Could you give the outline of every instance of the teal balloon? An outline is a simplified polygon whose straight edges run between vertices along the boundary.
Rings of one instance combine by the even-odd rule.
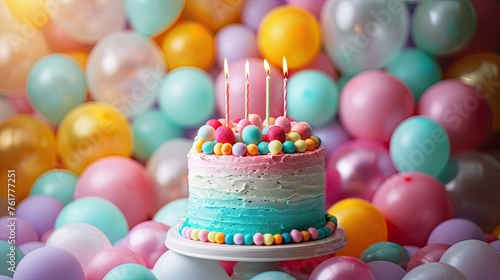
[[[16,268],[18,264],[24,257],[24,253],[14,244],[9,244],[9,242],[4,240],[0,240],[0,263],[1,261],[0,270],[0,275],[8,276],[12,278]]]
[[[46,172],[39,176],[33,184],[29,195],[43,195],[52,197],[60,201],[64,206],[73,200],[75,190],[78,177],[75,173],[65,170],[59,170],[55,169]]]
[[[147,268],[141,265],[133,263],[127,263],[118,266],[109,271],[102,280],[157,280],[157,277]]]
[[[395,243],[386,241],[384,242],[378,242],[371,245],[364,250],[359,258],[366,263],[373,261],[386,261],[394,263],[400,266],[405,270],[410,260],[411,256],[409,252],[403,247]]]
[[[132,125],[134,144],[133,153],[136,158],[142,161],[147,161],[154,151],[169,139],[182,137],[183,133],[182,129],[170,123],[165,115],[157,109],[153,109],[140,114],[133,120]]]
[[[290,117],[298,121],[303,121],[307,122],[312,126],[318,127],[330,123],[336,116],[338,111],[339,97],[339,89],[337,83],[330,77],[322,72],[315,70],[304,70],[293,75],[290,79],[288,85],[288,95],[287,99],[288,105],[288,113]]]
[[[434,55],[441,56],[454,54],[464,49],[473,37],[476,27],[476,13],[471,3],[467,0],[444,1],[427,0],[419,2],[416,8],[413,15],[413,23],[411,33],[414,42],[416,46],[429,52]]]
[[[295,280],[296,278],[286,273],[278,271],[266,271],[268,272],[263,272],[256,275],[249,279],[252,280]]]
[[[173,227],[183,218],[187,217],[188,213],[188,198],[181,198],[170,202],[162,207],[155,215],[153,218],[153,220],[167,225]]]
[[[441,80],[442,76],[440,65],[436,59],[425,51],[418,49],[409,49],[403,51],[397,55],[395,57],[386,67],[389,73],[397,77],[407,85],[413,94],[416,101],[418,101],[421,95],[433,84]]]
[[[126,236],[129,229],[125,216],[123,214],[117,206],[105,199],[97,197],[87,197],[77,199],[69,203],[62,209],[57,218],[55,224],[54,229],[57,229],[67,224],[74,223],[86,223],[94,226],[101,230],[109,239],[111,243],[112,243]]]
[[[27,79],[27,96],[31,105],[51,122],[57,125],[69,111],[78,105],[84,102],[86,97],[86,83],[83,71],[79,65],[71,58],[67,56],[58,54],[54,54],[45,57],[36,62],[29,72]]]
[[[411,171],[424,173],[436,177],[440,174],[445,167],[449,159],[450,151],[450,143],[449,138],[442,126],[428,118],[420,116],[416,116],[407,119],[398,125],[393,134],[390,141],[390,155],[393,163],[398,170],[402,172],[409,172]]]
[[[186,128],[201,125],[213,115],[215,107],[215,94],[214,83],[211,77],[205,72],[197,68],[191,67],[180,67],[172,71],[165,76],[160,85],[158,92],[158,102],[160,109],[171,123],[180,127]]]
[[[339,78],[337,82],[339,87],[340,91],[344,88],[345,84],[350,81],[353,77],[357,75],[359,73],[342,73],[341,77]]]
[[[185,4],[185,0],[124,0],[124,6],[126,15],[133,29],[146,36],[154,36],[160,34],[174,24],[180,16]]]

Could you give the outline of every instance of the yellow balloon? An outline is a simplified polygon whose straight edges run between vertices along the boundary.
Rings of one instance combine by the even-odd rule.
[[[457,61],[446,71],[445,76],[447,78],[460,78],[463,82],[480,88],[489,102],[493,113],[493,122],[492,131],[500,131],[500,56],[493,53],[478,53],[466,57]]]
[[[85,71],[89,53],[88,51],[80,50],[74,50],[70,51],[67,51],[64,53],[72,58],[81,66],[82,70],[84,70]]]
[[[87,102],[71,110],[60,123],[57,135],[57,148],[63,164],[67,168],[79,174],[91,163],[101,158],[108,156],[123,156],[128,157],[131,155],[133,144],[133,135],[129,124],[124,116],[115,108],[107,104],[99,102]]]
[[[387,241],[388,235],[386,221],[382,214],[368,201],[356,198],[348,198],[335,203],[328,211],[329,214],[336,216],[338,222],[338,226],[343,228],[346,233],[347,245],[335,255],[339,255],[359,257],[364,250],[369,246],[374,243],[382,241]]]
[[[17,19],[13,16],[11,11],[9,7],[7,5],[6,0],[0,0],[0,23],[13,21],[17,21]]]
[[[218,0],[214,1],[198,0],[186,0],[184,11],[184,15],[185,19],[197,21],[203,23],[214,31],[216,31],[222,27],[231,23],[239,22],[241,12],[244,2],[243,0]]]
[[[201,23],[187,21],[180,23],[172,28],[165,36],[161,44],[161,48],[165,57],[168,68],[172,70],[173,69],[184,66],[189,66],[196,67],[207,70],[213,65],[215,58],[215,48],[214,37],[211,31]]]
[[[34,26],[38,28],[41,28],[47,24],[49,20],[49,16],[47,12],[47,8],[45,2],[47,0],[5,0],[11,12],[20,22]]]
[[[261,22],[258,32],[257,37],[258,48],[263,56],[265,58],[275,65],[282,65],[283,56],[286,56],[288,67],[292,69],[303,67],[312,61],[316,56],[321,46],[321,36],[319,24],[315,17],[309,12],[300,8],[284,6],[273,10],[267,14]]]
[[[33,117],[29,116],[20,115],[9,118],[0,124],[0,168],[2,184],[1,199],[8,197],[8,193],[15,196],[17,203],[24,198],[28,196],[33,183],[39,175],[56,166],[56,147],[54,134],[51,128],[43,122]]]

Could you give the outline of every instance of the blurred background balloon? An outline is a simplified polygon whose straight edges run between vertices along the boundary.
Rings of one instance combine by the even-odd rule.
[[[411,33],[416,46],[434,55],[441,56],[454,54],[460,51],[466,47],[473,35],[476,27],[476,14],[469,0],[460,0],[456,1],[424,1],[418,4],[413,15],[413,22]]]
[[[187,217],[188,213],[188,198],[179,198],[169,202],[159,209],[155,214],[153,218],[154,221],[164,224],[168,226],[173,227],[183,218]]]
[[[466,51],[470,52],[479,51],[500,51],[500,37],[496,36],[490,36],[490,34],[494,33],[496,29],[500,24],[500,17],[496,16],[500,13],[500,3],[495,0],[470,0],[471,3],[477,15],[477,26],[473,36],[468,45]]]
[[[324,53],[320,51],[312,61],[306,65],[293,71],[288,71],[290,72],[290,76],[292,76],[300,71],[305,70],[317,70],[323,72],[336,81],[339,79],[339,76],[335,69],[335,68],[332,62],[328,56]]]
[[[135,32],[127,31],[112,34],[99,41],[90,53],[86,70],[87,80],[91,96],[95,100],[105,102],[115,107],[126,116],[134,116],[150,108],[155,102],[157,89],[166,70],[165,63],[160,50],[156,44],[148,38]]]
[[[308,279],[313,270],[319,265],[323,262],[335,256],[335,253],[333,253],[328,255],[316,256],[315,257],[298,260],[282,261],[278,264],[283,268],[283,272],[285,272],[291,275],[297,279]]]
[[[476,152],[465,152],[456,155],[451,158],[458,163],[458,171],[456,175],[450,182],[446,184],[446,189],[452,197],[455,208],[455,216],[458,217],[468,219],[476,223],[486,232],[491,232],[496,226],[500,224],[500,190],[497,183],[500,182],[500,164],[493,158],[487,154]]]
[[[465,280],[469,279],[461,272],[457,269],[452,266],[445,263],[434,262],[430,263],[424,264],[412,270],[405,275],[401,280],[409,280],[432,279],[442,279]]]
[[[321,9],[324,4],[327,0],[311,0],[307,1],[297,0],[286,0],[287,5],[292,6],[298,7],[304,9],[308,11],[312,14],[317,18],[319,18],[321,13]]]
[[[224,27],[218,31],[215,37],[216,49],[216,54],[217,64],[219,67],[223,67],[224,58],[227,58],[228,64],[244,58],[255,57],[260,57],[260,55],[257,46],[256,36],[254,30],[247,26],[242,24],[232,24]],[[247,1],[247,3],[256,2],[268,2],[266,1]]]
[[[91,48],[91,44],[87,44],[76,41],[75,39],[68,34],[57,24],[51,19],[41,30],[42,31],[51,52],[61,52],[77,50],[87,50]]]
[[[265,15],[271,10],[286,3],[286,0],[256,0],[252,1],[243,1],[244,5],[241,14],[241,20],[246,26],[250,27],[254,31],[258,30],[260,23]]]
[[[480,227],[475,223],[469,220],[461,218],[455,218],[444,221],[434,228],[429,237],[427,244],[447,244],[452,245],[464,240],[474,239],[483,241],[487,241],[485,239],[484,233]]]
[[[154,221],[146,221],[136,225],[130,230],[123,241],[122,247],[123,246],[137,252],[144,262],[145,266],[151,269],[164,252],[165,253],[168,249],[165,244],[167,233],[170,227],[164,224]]]
[[[57,136],[58,151],[63,164],[72,171],[79,174],[91,163],[100,158],[113,155],[127,157],[131,155],[133,142],[133,134],[127,121],[123,115],[116,109],[108,104],[97,102],[87,102],[70,111],[59,125]]]
[[[318,266],[312,273],[309,280],[321,280],[325,279],[334,280],[354,279],[363,280],[375,280],[374,276],[367,265],[358,259],[354,257],[346,256],[336,256],[325,261]]]
[[[138,264],[132,263],[128,263],[117,266],[111,270],[107,273],[103,280],[121,280],[130,277],[131,279],[152,280],[157,280],[156,276],[148,269],[144,266]]]
[[[12,13],[10,8],[7,3],[7,0],[0,0],[0,22],[5,22],[18,21],[14,15]]]
[[[64,205],[68,203],[73,200],[74,191],[76,186],[77,179],[77,175],[70,171],[59,169],[53,169],[44,173],[38,177],[33,184],[30,193],[31,196],[40,195],[52,197],[56,199]]]
[[[14,263],[16,267],[22,259],[24,257],[24,253],[19,249],[19,247],[14,244],[10,244],[6,241],[4,240],[0,240],[0,260],[3,264],[0,268],[0,277],[5,276],[10,277],[6,279],[10,279],[14,276],[13,275],[14,272],[8,269],[11,266],[7,265],[10,260],[10,256],[8,254],[13,251],[15,256]]]
[[[43,236],[43,234],[50,230],[54,228],[55,222],[58,215],[64,206],[63,204],[53,197],[41,195],[36,195],[34,196],[30,196],[25,199],[19,203],[16,212],[17,217],[22,218],[32,224],[35,229],[37,233],[39,238]]]
[[[214,31],[216,31],[222,27],[229,24],[239,22],[242,9],[245,1],[241,0],[221,0],[217,1],[193,0],[186,0],[186,4],[184,10],[184,19],[197,21],[207,26]]]
[[[251,278],[249,279],[252,280],[295,280],[296,278],[286,273],[278,271],[266,271],[268,272],[263,272],[259,273]]]
[[[400,266],[401,268],[406,269],[411,257],[410,253],[403,247],[395,243],[391,242],[383,241],[385,242],[378,242],[371,245],[364,250],[360,256],[360,260],[366,263],[383,260],[392,262]]]
[[[411,258],[406,269],[408,271],[410,271],[416,267],[422,265],[429,263],[435,262],[439,262],[440,258],[444,253],[451,245],[449,244],[437,243],[433,243],[435,244],[430,244],[422,248],[415,253]]]
[[[86,69],[89,53],[87,50],[70,50],[72,51],[67,51],[63,53],[70,57],[85,71]]]
[[[120,0],[97,1],[77,0],[68,0],[64,1],[51,2],[51,6],[46,8],[52,19],[60,28],[77,41],[86,44],[94,43],[112,33],[124,28],[126,22],[124,13],[123,2]]]
[[[104,249],[100,251],[92,257],[88,264],[85,268],[85,280],[100,280],[104,278],[108,272],[117,266],[128,263],[134,263],[145,266],[145,264],[139,254],[132,250],[128,248],[120,246],[112,246]]]
[[[2,96],[0,96],[0,122],[2,122],[7,119],[16,115],[17,113],[17,111],[12,105],[6,97]]]
[[[10,241],[10,243],[14,244],[13,241],[14,240],[16,245],[20,246],[21,245],[29,242],[38,241],[39,237],[38,236],[36,228],[27,220],[23,218],[15,218],[15,223],[10,215],[8,216],[4,216],[0,218],[0,240]],[[11,231],[12,231],[12,222],[14,226],[15,237],[13,240]]]
[[[362,70],[384,66],[400,51],[407,41],[409,30],[409,16],[407,8],[403,2],[399,1],[384,0],[367,2],[363,0],[341,0],[337,1],[329,1],[323,8],[321,18],[324,46],[329,56],[343,72],[355,73]]]
[[[46,25],[49,20],[49,17],[47,13],[47,9],[50,8],[46,6],[46,1],[42,0],[4,0],[11,13],[16,19],[24,24],[29,24],[36,28],[41,28]]]
[[[185,4],[185,0],[126,0],[124,3],[124,7],[127,18],[134,30],[146,36],[154,36],[160,34],[174,24],[180,16]]]
[[[401,280],[407,272],[398,265],[392,262],[380,260],[378,261],[373,261],[366,263],[373,275],[375,280]]]
[[[320,127],[314,128],[314,134],[322,140],[322,145],[326,151],[326,158],[328,159],[335,149],[336,149],[343,143],[349,140],[350,136],[347,133],[343,128],[338,120],[334,120],[327,125]]]
[[[29,103],[29,102],[26,95],[21,95],[17,96],[7,95],[8,101],[17,112],[19,114],[32,114],[35,112]]]

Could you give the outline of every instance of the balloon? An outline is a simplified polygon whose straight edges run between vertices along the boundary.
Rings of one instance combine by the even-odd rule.
[[[325,279],[332,280],[346,280],[350,279],[365,280],[375,280],[374,276],[367,265],[358,259],[354,257],[342,256],[338,256],[329,259],[320,264],[312,273],[309,280],[321,280]]]
[[[403,247],[409,252],[412,257],[417,251],[421,249],[420,247],[409,245],[404,245]]]
[[[478,225],[471,221],[466,219],[460,218],[455,218],[443,222],[434,228],[429,237],[427,244],[434,244],[439,243],[452,245],[464,240],[474,239],[479,240],[485,241],[484,234],[482,230]]]
[[[371,138],[385,142],[389,142],[391,135],[396,127],[404,120],[413,115],[415,102],[410,90],[403,82],[391,75],[380,70],[369,70],[357,75],[348,82],[342,90],[340,101],[339,110],[340,119],[343,126],[351,136]]]
[[[48,196],[52,197],[56,199],[64,205],[68,203],[73,200],[74,192],[76,186],[77,178],[76,174],[70,171],[64,170],[53,169],[46,172],[39,176],[33,184],[31,189],[30,196],[41,195]]]
[[[124,31],[111,34],[98,42],[90,53],[86,70],[88,84],[91,96],[95,100],[105,102],[115,107],[126,116],[134,116],[146,110],[152,106],[155,101],[157,89],[166,70],[165,63],[160,50],[150,39],[131,31]]]
[[[100,158],[113,155],[129,157],[132,151],[132,132],[126,119],[118,110],[108,104],[97,102],[86,102],[70,111],[59,125],[57,136],[58,151],[61,157],[62,162],[67,168],[76,173],[79,174],[91,163]]]
[[[185,4],[185,0],[149,0],[145,1],[141,0],[126,0],[124,3],[125,12],[129,22],[133,29],[146,36],[150,36],[151,37],[160,34],[174,24],[180,16]]]
[[[326,196],[326,204],[330,205],[342,199],[353,197],[364,199],[368,201],[372,199],[374,193],[381,183],[390,176],[396,173],[396,171],[392,164],[387,147],[381,143],[373,140],[360,138],[345,142],[339,146],[327,160],[326,171],[326,184],[325,188]],[[322,144],[328,140],[322,138]]]
[[[10,7],[7,5],[6,0],[0,0],[0,22],[7,22],[18,21],[14,16],[11,11]],[[0,279],[4,280],[1,278],[0,278]]]
[[[188,173],[187,158],[187,154],[192,146],[192,141],[182,138],[177,138],[166,141],[161,147],[157,149],[147,162],[147,170],[149,174],[154,180],[156,189],[156,198],[154,202],[154,212],[162,207],[170,201],[180,198],[186,198],[188,195],[188,181],[187,177]]]
[[[51,280],[63,280],[67,279],[82,280],[86,279],[83,268],[76,257],[66,250],[61,248],[47,247],[43,247],[33,251],[25,256],[18,265],[13,279],[28,279]]]
[[[254,30],[258,30],[260,24],[265,15],[271,10],[286,3],[285,0],[263,0],[265,1],[259,0],[261,1],[243,1],[244,5],[241,14],[241,21],[247,26]]]
[[[494,241],[490,243],[489,243],[500,255],[500,240],[496,240]]]
[[[469,43],[466,49],[467,52],[480,51],[489,50],[487,51],[492,51],[500,49],[500,37],[492,37],[491,34],[495,33],[495,28],[500,25],[500,18],[495,15],[500,14],[500,4],[494,0],[470,0],[471,3],[476,13],[477,25],[472,38]]]
[[[500,181],[500,164],[490,156],[482,153],[474,152],[467,152],[458,154],[452,158],[458,165],[458,171],[455,177],[450,182],[446,184],[446,189],[450,194],[453,200],[455,207],[455,217],[464,218],[468,219],[476,223],[486,232],[491,232],[496,226],[500,224],[500,201],[498,185]]]
[[[81,67],[72,59],[63,55],[56,54],[47,56],[36,62],[30,71],[27,80],[27,95],[29,100],[33,107],[54,124],[58,124],[69,111],[78,105],[84,102],[86,97],[86,90],[85,77]]]
[[[364,250],[361,255],[360,258],[363,262],[368,263],[374,261],[389,261],[398,265],[405,270],[411,257],[408,251],[403,247],[395,243],[391,242],[378,242],[371,245]]]
[[[49,17],[47,13],[46,1],[40,0],[4,0],[10,10],[10,11],[15,18],[24,24],[31,25],[36,28],[41,28],[46,25],[49,20]]]
[[[215,60],[215,41],[211,30],[201,23],[192,21],[185,21],[176,25],[167,32],[161,43],[161,48],[167,64],[170,69],[174,69],[185,66],[190,66],[200,68],[207,71],[213,64]]]
[[[404,3],[400,1],[384,0],[367,2],[363,0],[342,0],[340,1],[330,1],[322,8],[321,21],[324,39],[324,46],[329,56],[343,72],[355,73],[362,70],[381,67],[388,63],[406,43],[409,31],[409,16],[408,11]]]
[[[18,114],[32,114],[35,112],[29,103],[29,102],[26,96],[8,96],[9,103],[14,107]]]
[[[367,263],[367,265],[374,276],[374,280],[400,280],[406,275],[406,271],[398,265],[392,262],[381,260],[373,261]]]
[[[400,171],[406,172],[410,171],[421,172],[433,176],[438,176],[445,167],[448,161],[450,153],[450,141],[446,132],[440,124],[426,117],[420,116],[416,116],[403,121],[395,130],[391,138],[390,145],[390,156],[396,168]]]
[[[0,152],[2,159],[0,162],[0,172],[5,188],[0,197],[5,198],[14,196],[16,201],[20,201],[29,194],[31,186],[37,177],[46,171],[52,168],[56,163],[56,154],[54,134],[49,126],[38,120],[32,117],[20,115],[8,119],[0,124]],[[12,188],[12,192],[7,190]]]
[[[26,255],[39,248],[44,247],[45,247],[45,243],[40,241],[31,241],[20,245],[19,248],[23,253],[25,255]]]
[[[39,237],[36,228],[31,224],[29,220],[19,217],[8,216],[4,216],[0,218],[0,240],[4,240],[10,242],[9,244],[13,244],[20,245],[30,242],[34,241],[38,241]]]
[[[161,223],[153,221],[147,221],[139,224],[132,228],[123,241],[122,246],[130,249],[136,252],[143,259],[145,267],[152,268],[156,262],[168,249],[165,244],[167,233],[170,227]]]
[[[104,233],[95,226],[85,223],[77,223],[79,222],[65,225],[57,229],[51,234],[46,243],[46,247],[55,247],[65,249],[77,258],[83,268],[85,269],[91,258],[100,251],[105,249],[111,247],[111,243]]]
[[[433,229],[440,223],[453,217],[453,204],[450,196],[446,191],[443,184],[433,177],[422,173],[414,172],[403,172],[394,175],[385,180],[379,187],[375,193],[372,200],[373,206],[377,208],[382,214],[387,222],[388,230],[388,240],[400,244],[412,245],[422,247],[426,244],[429,236]]]
[[[322,52],[318,52],[318,53],[314,59],[308,64],[294,71],[290,71],[292,76],[297,72],[304,70],[317,70],[322,72],[326,74],[336,81],[339,79],[338,73],[336,71],[333,64],[328,56]]]
[[[292,69],[304,66],[313,60],[321,48],[321,37],[319,24],[311,13],[303,9],[289,6],[275,8],[271,11],[262,19],[257,36],[257,41],[259,50],[263,57],[267,59],[270,63],[281,66],[283,57],[286,56],[288,66]]]
[[[104,278],[108,272],[117,266],[128,263],[133,263],[141,265],[145,265],[141,257],[135,252],[131,249],[119,246],[106,248],[100,251],[92,257],[85,269],[85,280],[100,280]]]
[[[426,1],[417,5],[413,15],[413,23],[411,33],[416,46],[435,55],[441,56],[454,54],[462,50],[468,44],[474,33],[476,26],[476,15],[474,9],[469,1],[463,0],[458,1]],[[460,33],[455,31],[460,29]]]
[[[412,270],[405,275],[401,280],[416,280],[429,279],[452,280],[467,280],[463,273],[462,273],[454,267],[444,263],[433,262],[431,263],[424,264]]]
[[[492,236],[497,239],[500,239],[500,225],[496,226],[491,232]]]
[[[227,58],[228,64],[244,58],[253,57],[259,58],[260,56],[257,46],[256,37],[254,31],[250,27],[240,24],[232,24],[222,28],[222,29],[218,31],[215,37],[216,47],[216,58],[218,67],[223,67],[224,58]],[[259,3],[265,1],[254,1],[248,2],[249,3]]]
[[[182,218],[187,217],[188,213],[188,198],[178,198],[178,199],[171,201],[163,206],[160,210],[157,211],[153,218],[154,221],[164,224],[173,228]]]
[[[125,264],[122,264],[114,268],[107,273],[103,280],[122,280],[127,278],[131,279],[144,280],[157,280],[156,276],[148,269],[141,265],[133,263],[129,263]]]
[[[344,229],[346,233],[346,239],[350,241],[345,247],[336,253],[338,255],[344,255],[348,256],[359,257],[365,248],[376,242],[387,240],[387,227],[385,219],[382,215],[370,202],[356,198],[347,198],[336,203],[328,209],[328,213],[335,216],[338,220],[338,225]]]
[[[2,264],[0,267],[0,278],[2,275],[5,276],[12,277],[15,270],[20,262],[24,256],[24,253],[14,244],[10,244],[6,241],[0,239],[0,260]]]
[[[87,223],[96,227],[104,233],[112,243],[128,234],[127,233],[129,228],[125,217],[118,207],[109,201],[99,197],[83,197],[75,200],[65,206],[57,217],[54,227],[56,230],[66,225],[73,223]]]
[[[217,261],[194,258],[178,254],[172,251],[166,251],[156,263],[152,271],[158,279],[193,279],[216,280],[229,280],[229,277]]]
[[[0,96],[0,122],[2,122],[6,120],[11,117],[15,116],[17,113],[16,109],[12,106],[7,98],[3,97]]]
[[[296,278],[286,273],[278,271],[269,271],[265,272],[262,272],[249,279],[251,280],[295,280]]]
[[[326,0],[311,0],[307,1],[297,0],[286,0],[286,1],[289,6],[293,6],[301,8],[307,10],[317,18],[319,18],[320,17],[321,9],[323,5]]]
[[[32,66],[36,61],[49,53],[47,43],[41,32],[28,25],[19,24],[18,22],[2,22],[0,25],[0,45],[2,49],[2,59],[0,59],[0,75],[2,78],[0,81],[0,92],[13,96],[20,96],[24,95],[27,75]]]
[[[448,264],[458,269],[465,275],[465,279],[479,279],[490,280],[497,279],[500,274],[500,255],[492,246],[485,242],[477,240],[465,240],[452,245],[441,257],[440,262]]]
[[[86,70],[86,68],[89,52],[84,50],[76,50],[72,51],[67,51],[63,54],[65,54],[71,58],[84,70]]]
[[[283,272],[287,273],[298,279],[307,279],[315,268],[323,262],[335,256],[335,252],[331,254],[327,255],[316,256],[312,258],[309,258],[298,260],[282,261],[278,263],[283,268]]]
[[[215,97],[213,81],[207,73],[196,68],[190,67],[183,67],[175,70],[166,75],[159,86],[158,95],[158,102],[161,111],[171,123],[180,127],[190,127],[199,125],[211,116],[214,110],[215,102]]]
[[[416,267],[425,264],[434,262],[438,262],[443,254],[451,245],[447,244],[440,243],[431,244],[426,246],[422,248],[413,255],[410,260],[407,267],[407,271],[410,271]]]
[[[50,1],[51,6],[47,8],[49,14],[54,22],[65,32],[79,42],[89,44],[94,43],[112,33],[120,30],[125,27],[125,18],[123,4],[122,0],[115,0],[100,2],[81,0],[69,0],[67,1]]]
[[[50,19],[47,24],[43,27],[42,31],[45,38],[47,42],[49,48],[53,53],[58,52],[62,52],[78,50],[86,50],[90,48],[90,45],[86,44],[81,44],[83,43],[77,41],[72,37],[68,35],[65,31],[61,29],[62,28]]]
[[[442,76],[440,65],[435,58],[424,51],[417,48],[412,49],[406,49],[398,54],[390,61],[386,67],[388,72],[403,81],[410,89],[414,97],[414,99],[418,101],[427,88],[441,80]],[[411,64],[411,68],[407,66]]]
[[[48,196],[36,195],[38,196],[30,196],[19,203],[16,212],[16,216],[24,219],[33,225],[39,237],[49,230],[54,228],[55,221],[57,216],[64,206],[63,204],[56,199],[52,197]]]
[[[229,24],[239,22],[241,11],[245,1],[241,0],[220,0],[215,2],[202,0],[186,0],[186,4],[184,10],[184,15],[187,20],[193,20],[203,24],[215,31]]]
[[[322,139],[322,145],[326,151],[326,158],[328,159],[334,150],[335,150],[343,143],[349,140],[350,138],[346,131],[343,129],[338,120],[334,120],[325,126],[319,127],[314,129],[314,135]]]

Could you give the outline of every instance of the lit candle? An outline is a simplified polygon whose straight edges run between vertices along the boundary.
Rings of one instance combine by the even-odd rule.
[[[268,125],[269,125],[270,111],[270,67],[266,59],[264,61],[264,66],[266,73],[266,120]]]
[[[228,66],[227,62],[227,58],[225,58],[224,61],[224,65],[225,83],[225,118],[226,126],[229,127],[229,79]]]
[[[283,102],[284,106],[283,110],[285,119],[287,116],[287,89],[288,73],[288,69],[286,59],[287,58],[283,57],[283,73],[284,77],[283,84],[283,89],[284,95],[283,93],[284,103]]]
[[[245,87],[245,119],[247,119],[248,121],[249,109],[249,70],[249,62],[250,61],[246,60],[245,67],[245,74],[246,78]]]

